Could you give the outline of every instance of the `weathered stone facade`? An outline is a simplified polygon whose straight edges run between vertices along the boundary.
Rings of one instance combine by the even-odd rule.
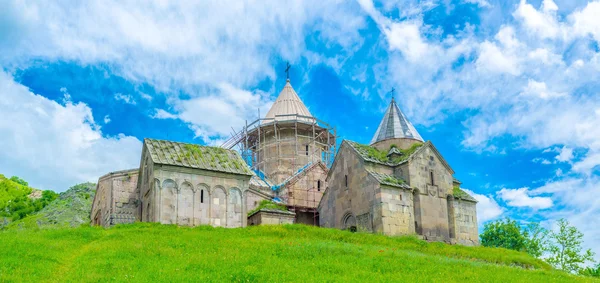
[[[92,214],[93,224],[107,226],[119,223],[131,223],[136,221],[183,225],[187,226],[208,225],[227,227],[246,227],[247,211],[254,209],[260,200],[272,198],[256,183],[251,184],[251,178],[255,177],[245,166],[237,153],[220,149],[219,153],[211,155],[211,152],[218,149],[164,141],[159,141],[146,139],[143,148],[140,169],[108,174],[99,179],[98,194],[95,199]],[[206,156],[209,164],[205,166],[199,162],[193,167],[194,152]]]
[[[138,169],[132,169],[109,173],[99,178],[97,185],[91,212],[91,220],[93,225],[99,225],[107,227],[118,224],[132,223],[139,219],[139,192],[137,188],[138,174]]]
[[[262,209],[248,216],[248,226],[257,225],[274,225],[289,224],[293,224],[295,220],[295,213],[287,211],[276,210],[266,209]]]
[[[320,226],[378,233],[392,236],[414,234],[420,235],[426,240],[473,245],[478,245],[478,239],[475,204],[474,199],[458,199],[453,197],[453,172],[430,142],[416,145],[417,149],[397,164],[368,159],[367,152],[376,148],[344,141],[327,176],[328,187],[318,207]],[[415,143],[405,143],[410,147]]]

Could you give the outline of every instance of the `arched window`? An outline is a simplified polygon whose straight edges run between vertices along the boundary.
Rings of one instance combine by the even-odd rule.
[[[204,200],[204,190],[201,190],[201,194],[200,197],[201,203],[204,203],[203,198]]]

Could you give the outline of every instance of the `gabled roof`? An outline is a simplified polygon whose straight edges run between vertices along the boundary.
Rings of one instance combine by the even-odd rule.
[[[313,117],[307,108],[301,100],[291,85],[289,79],[288,79],[283,89],[269,111],[266,114],[265,118],[280,120],[290,120],[295,117],[290,116],[288,117],[275,117],[282,115],[296,115],[308,117],[309,118],[304,118],[300,117],[298,120],[310,122],[313,122],[312,117]]]
[[[419,149],[424,145],[420,143],[416,143],[410,148],[405,150],[401,150],[397,149],[402,155],[397,158],[388,159],[388,152],[382,151],[372,146],[368,145],[360,144],[356,142],[348,140],[344,140],[343,143],[345,142],[353,149],[357,152],[360,157],[367,161],[381,164],[391,166],[395,166],[405,162],[407,160]]]
[[[253,176],[251,171],[238,153],[232,150],[225,149],[218,147],[204,146],[193,144],[145,138],[144,143],[154,163],[200,169],[213,171]]]
[[[376,132],[371,141],[371,144],[381,141],[394,138],[412,138],[423,142],[424,141],[415,128],[400,110],[394,99],[392,98],[391,102],[382,119]]]
[[[368,173],[372,176],[381,184],[400,188],[407,189],[411,189],[411,187],[402,179],[387,174],[375,172],[373,171],[367,170]]]

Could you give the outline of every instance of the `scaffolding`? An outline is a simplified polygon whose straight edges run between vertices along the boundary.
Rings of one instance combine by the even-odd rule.
[[[306,213],[313,212],[313,224],[317,225],[316,210],[323,188],[318,188],[326,180],[313,180],[312,175],[306,172],[321,162],[329,169],[332,165],[336,150],[336,130],[328,124],[314,117],[295,114],[288,114],[284,115],[277,115],[273,118],[260,118],[246,125],[239,131],[233,130],[231,138],[225,141],[221,147],[229,149],[237,148],[250,168],[273,189],[275,195],[293,211]],[[288,183],[295,178],[301,178],[303,174],[309,175],[305,180],[305,184],[298,186],[294,190]]]

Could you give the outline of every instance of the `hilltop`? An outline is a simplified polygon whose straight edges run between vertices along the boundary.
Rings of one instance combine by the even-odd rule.
[[[52,229],[17,229],[0,232],[0,241],[6,248],[0,249],[0,281],[76,281],[83,282],[115,280],[189,282],[218,281],[273,282],[371,281],[382,282],[398,281],[445,282],[467,281],[503,282],[510,281],[549,282],[592,282],[593,279],[575,276],[551,269],[549,265],[524,253],[497,248],[471,247],[426,242],[413,237],[391,237],[298,225],[272,226],[255,226],[231,229],[202,226],[194,228],[146,223],[139,223],[106,229],[95,227]]]
[[[62,227],[76,227],[81,225],[90,223],[90,212],[93,199],[95,192],[96,184],[92,183],[84,183],[73,186],[66,191],[59,194],[57,198],[38,211],[21,219],[9,224],[6,228],[10,229],[19,228],[39,228]]]

